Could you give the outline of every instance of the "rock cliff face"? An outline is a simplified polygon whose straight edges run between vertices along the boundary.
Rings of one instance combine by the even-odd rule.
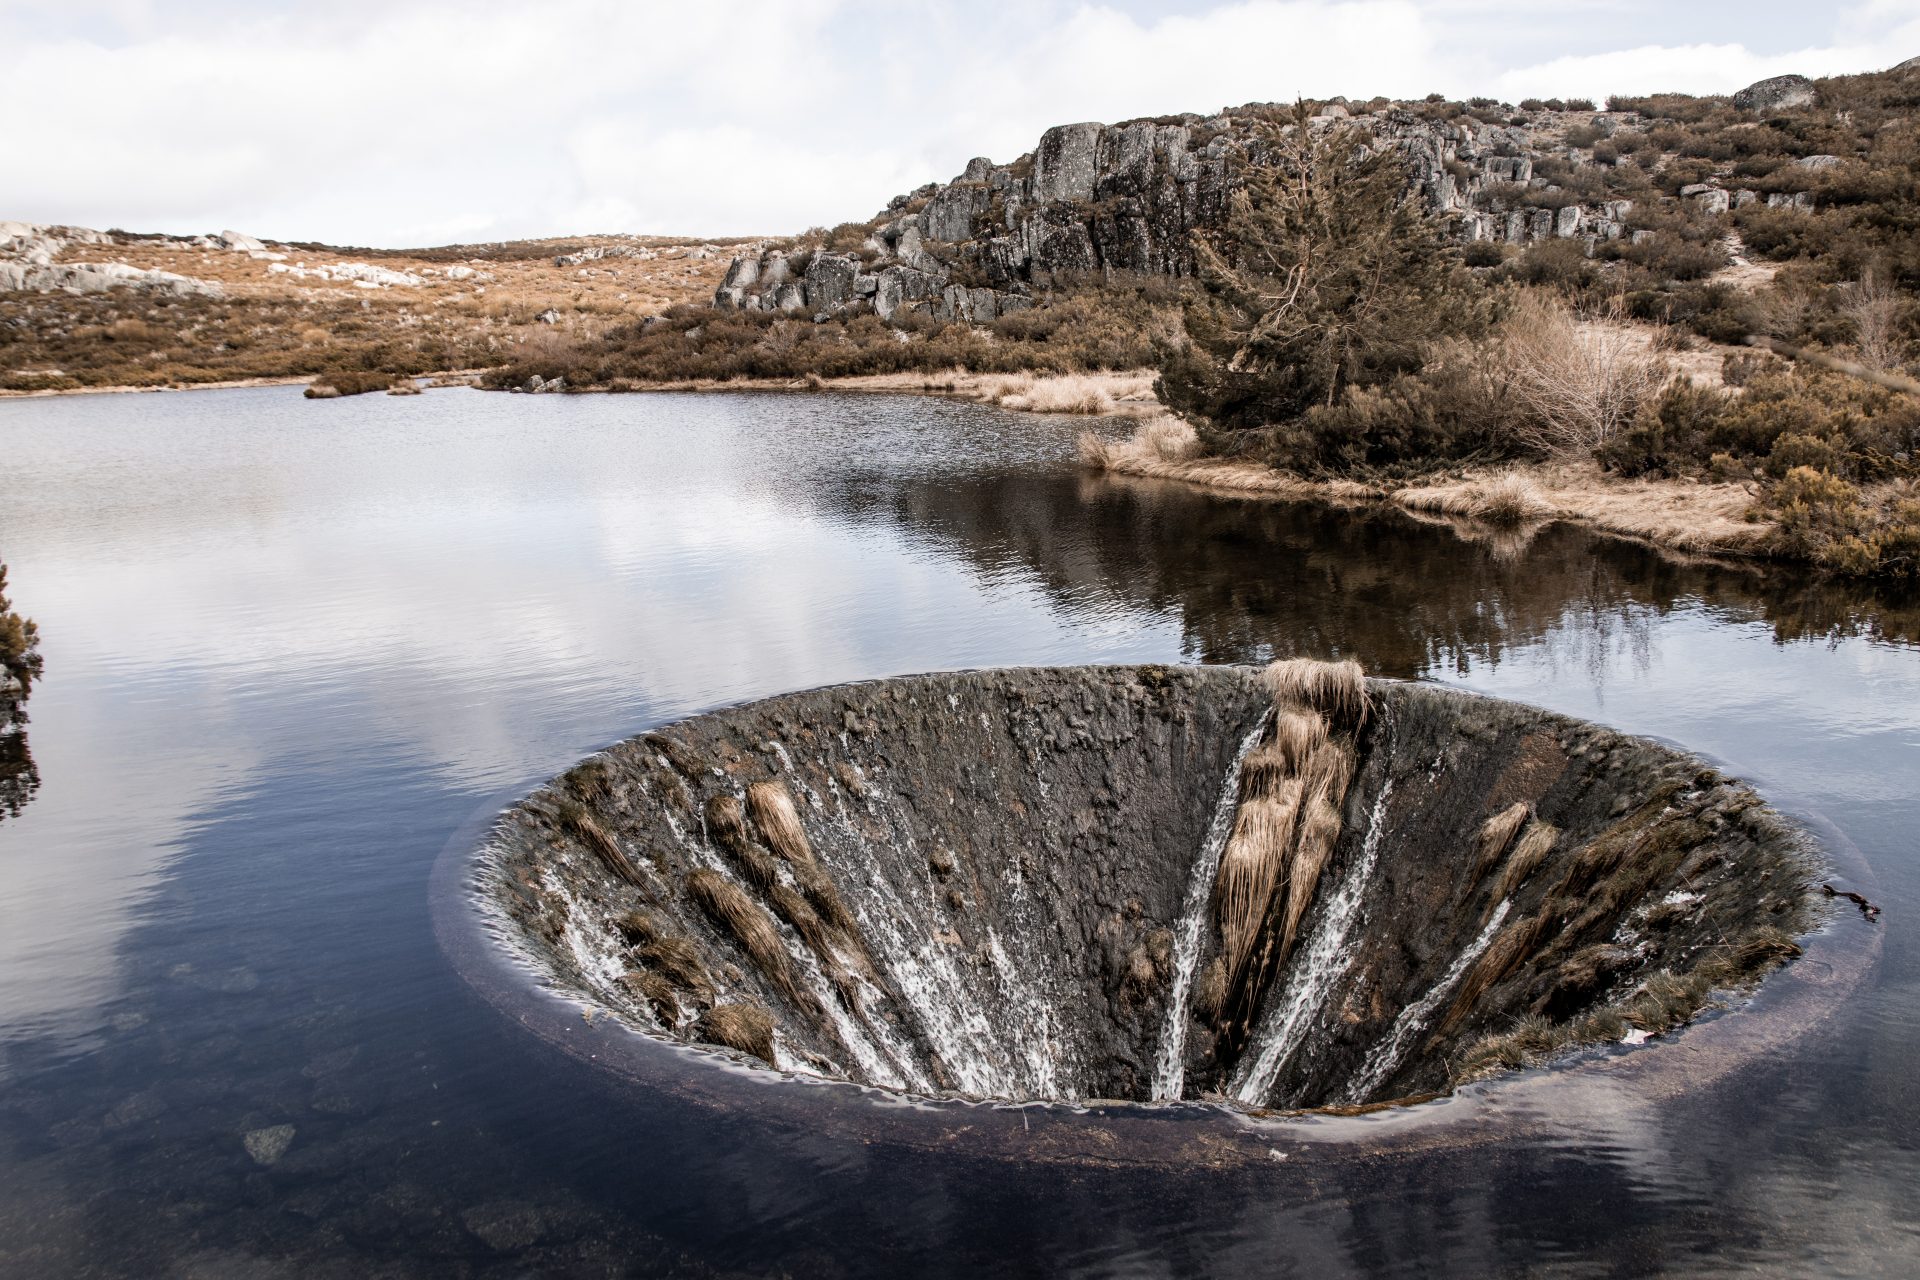
[[[1046,130],[1033,151],[1006,165],[976,157],[957,178],[894,198],[857,252],[757,250],[735,258],[713,301],[722,309],[775,310],[822,318],[865,307],[885,319],[902,310],[978,324],[1019,309],[1057,276],[1093,272],[1134,272],[1179,277],[1193,272],[1192,233],[1221,226],[1244,166],[1268,163],[1254,126],[1275,107],[1251,107],[1207,117],[1190,115],[1118,124],[1071,123]],[[1404,159],[1410,195],[1443,219],[1457,240],[1511,244],[1563,238],[1591,244],[1628,235],[1632,200],[1562,204],[1559,188],[1535,170],[1549,156],[1578,168],[1596,163],[1591,147],[1574,146],[1567,135],[1608,134],[1639,119],[1633,112],[1536,111],[1509,116],[1522,124],[1435,120],[1414,106],[1395,105],[1357,115],[1336,100],[1313,117],[1312,128],[1358,127]],[[1790,76],[1762,82],[1735,96],[1744,109],[1759,113],[1811,102],[1812,82]],[[1682,195],[1713,216],[1762,198],[1757,192],[1704,187]],[[1810,194],[1765,196],[1770,205],[1812,208]]]

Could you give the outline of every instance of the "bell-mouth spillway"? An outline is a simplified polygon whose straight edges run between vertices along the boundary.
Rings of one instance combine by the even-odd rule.
[[[660,727],[597,754],[501,814],[482,844],[468,887],[506,949],[613,1035],[672,1042],[761,1066],[765,1079],[861,1085],[868,1098],[1104,1107],[1185,1101],[1243,1113],[1350,1112],[1444,1095],[1464,1083],[1597,1046],[1631,1045],[1689,1022],[1721,992],[1744,990],[1796,955],[1819,914],[1816,846],[1743,784],[1682,751],[1530,707],[1423,685],[1363,678],[1355,665],[1292,661],[1264,668],[1160,666],[1001,669],[895,678],[773,697]]]

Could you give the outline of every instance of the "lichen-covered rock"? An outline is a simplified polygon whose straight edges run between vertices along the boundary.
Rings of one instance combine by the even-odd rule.
[[[1742,110],[1762,113],[1812,105],[1817,99],[1817,91],[1812,81],[1803,75],[1788,74],[1761,80],[1731,95],[1733,105]]]

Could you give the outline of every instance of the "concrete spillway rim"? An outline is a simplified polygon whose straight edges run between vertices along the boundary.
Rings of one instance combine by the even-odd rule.
[[[481,887],[490,834],[502,817],[542,783],[506,788],[477,809],[446,843],[430,874],[430,909],[437,942],[460,976],[487,1004],[552,1048],[648,1096],[813,1133],[839,1133],[849,1140],[1015,1161],[1109,1166],[1222,1167],[1269,1165],[1298,1149],[1323,1162],[1339,1154],[1402,1154],[1580,1132],[1723,1081],[1824,1025],[1879,963],[1882,931],[1851,911],[1834,908],[1802,941],[1804,953],[1749,992],[1635,1048],[1604,1046],[1579,1049],[1542,1066],[1503,1074],[1434,1098],[1384,1103],[1358,1113],[1266,1111],[1220,1100],[1058,1102],[917,1095],[772,1068],[727,1049],[682,1041],[636,1027],[601,1005],[557,986],[528,953],[524,940]],[[1876,882],[1861,853],[1832,823],[1802,806],[1775,809],[1813,838],[1834,876],[1874,897]],[[784,693],[849,690],[915,678],[903,674]],[[770,700],[749,697],[681,717],[690,719]],[[1486,695],[1421,681],[1451,696],[1477,699]],[[1676,753],[1711,764],[1682,745],[1660,742]],[[671,727],[678,720],[638,729],[629,739]]]

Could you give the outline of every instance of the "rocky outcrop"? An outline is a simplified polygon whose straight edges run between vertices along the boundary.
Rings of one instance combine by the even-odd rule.
[[[1813,105],[1817,99],[1817,91],[1812,81],[1805,76],[1790,74],[1761,80],[1732,95],[1732,104],[1741,110],[1763,113]]]
[[[57,262],[57,258],[71,245],[110,247],[116,243],[111,234],[88,228],[0,220],[0,292],[22,292],[87,294],[119,289],[136,289],[175,296],[221,296],[223,291],[217,283],[171,272],[138,268],[122,263]],[[255,245],[260,243],[233,231],[222,234]]]
[[[1020,308],[1058,281],[1092,273],[1126,272],[1181,277],[1194,272],[1193,234],[1221,226],[1245,166],[1270,163],[1255,123],[1271,110],[1249,108],[1209,117],[1181,116],[1108,125],[1081,122],[1048,129],[1031,153],[1003,166],[975,157],[957,178],[898,197],[870,223],[871,232],[858,250],[753,249],[736,257],[713,299],[717,307],[787,312],[819,319],[864,308],[884,318],[903,312],[978,323]],[[1630,112],[1538,112],[1493,125],[1465,115],[1449,121],[1398,105],[1356,115],[1338,101],[1325,105],[1310,123],[1315,130],[1356,127],[1403,159],[1410,192],[1463,242],[1514,244],[1559,239],[1595,244],[1629,235],[1632,200],[1574,201],[1538,170],[1549,157],[1577,168],[1598,164],[1593,149],[1568,143],[1569,128],[1606,134],[1638,118]],[[1680,196],[1710,216],[1758,200],[1760,195],[1709,184]],[[1788,85],[1765,99],[1788,106],[1797,101]],[[1788,196],[1790,207],[1810,208],[1813,197]]]
[[[40,265],[14,262],[0,262],[0,292],[64,292],[76,294],[100,293],[115,289],[136,289],[179,296],[221,296],[222,290],[218,283],[158,270],[146,270],[119,263],[84,263]]]

